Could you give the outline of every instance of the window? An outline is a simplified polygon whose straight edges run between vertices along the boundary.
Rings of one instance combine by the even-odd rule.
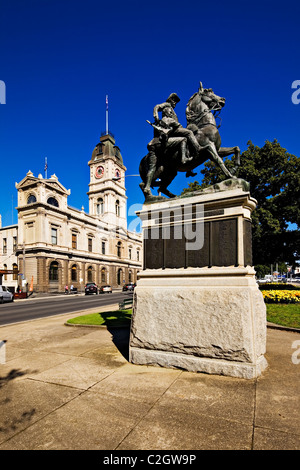
[[[119,218],[120,214],[120,204],[119,200],[117,200],[115,206],[115,208],[116,216],[118,216]]]
[[[18,266],[15,262],[12,267],[13,267],[13,280],[16,280],[17,282],[18,278]]]
[[[132,257],[132,250],[133,249],[129,248],[129,258],[131,261]]]
[[[17,238],[15,235],[13,238],[13,251],[16,252],[17,250]]]
[[[51,242],[53,245],[57,245],[57,229],[52,227],[51,228]]]
[[[133,282],[132,281],[132,272],[133,271],[129,270],[128,277],[129,283]]]
[[[77,234],[73,232],[72,235],[72,249],[77,249]]]
[[[36,198],[35,196],[31,194],[31,196],[30,194],[27,200],[27,204],[31,204],[36,202]]]
[[[73,281],[77,281],[77,265],[73,265],[71,269],[71,280]]]
[[[106,251],[106,246],[105,241],[102,241],[102,254],[105,255]]]
[[[102,198],[98,198],[97,203],[97,215],[102,215],[104,211],[104,203]]]
[[[141,251],[137,250],[137,261],[141,260],[140,259],[140,252]]]
[[[106,270],[107,269],[103,268],[101,270],[101,283],[104,283],[105,285],[106,281]]]
[[[122,245],[121,247],[121,242],[118,242],[117,245],[117,255],[120,259],[121,255],[121,251]]]
[[[51,262],[49,270],[49,281],[58,281],[58,262],[54,261],[55,262]]]
[[[5,238],[3,238],[3,254],[6,254],[7,252],[7,239]]]
[[[7,266],[5,263],[3,266],[4,270],[7,270]],[[7,280],[7,274],[4,275],[4,280]]]
[[[59,207],[58,201],[53,197],[49,197],[47,201],[47,203],[56,207]]]
[[[91,252],[92,252],[92,246],[93,242],[92,244],[92,238],[88,238],[88,251]]]
[[[88,282],[92,282],[93,280],[93,270],[92,266],[89,266],[87,272],[87,280]]]
[[[120,285],[121,285],[122,281],[122,276],[123,278],[122,273],[122,269],[119,269],[117,273],[117,284]]]

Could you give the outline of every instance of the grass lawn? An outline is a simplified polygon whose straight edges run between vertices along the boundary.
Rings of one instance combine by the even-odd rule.
[[[113,327],[124,326],[130,325],[132,309],[128,309],[126,310],[119,310],[106,312],[96,313],[76,317],[67,321],[67,323],[77,325],[100,325]]]
[[[267,321],[276,324],[283,326],[294,328],[300,328],[300,303],[292,304],[287,304],[281,303],[275,304],[269,303],[271,304],[266,304],[267,310]]]
[[[77,325],[100,325],[113,327],[116,326],[129,326],[131,321],[132,309],[120,310],[90,314],[76,317],[67,321],[67,323]],[[300,329],[300,303],[292,304],[279,304],[266,304],[267,310],[267,321],[283,326]]]

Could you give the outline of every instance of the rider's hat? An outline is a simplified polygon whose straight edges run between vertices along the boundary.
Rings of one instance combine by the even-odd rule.
[[[176,93],[171,93],[167,99],[166,101],[168,102],[168,101],[172,100],[176,103],[177,103],[181,100],[180,99]]]

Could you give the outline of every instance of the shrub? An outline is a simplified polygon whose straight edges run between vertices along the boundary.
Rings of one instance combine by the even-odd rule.
[[[259,285],[259,289],[263,291],[268,290],[299,290],[300,292],[300,288],[294,285],[290,284],[280,284],[275,282],[273,283],[269,283],[261,284]]]

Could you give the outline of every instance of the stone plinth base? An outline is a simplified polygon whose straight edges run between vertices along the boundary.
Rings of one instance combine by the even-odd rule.
[[[175,367],[195,371],[249,378],[257,377],[266,366],[264,357],[266,341],[266,309],[262,295],[256,283],[252,259],[251,214],[257,203],[241,185],[231,190],[194,194],[190,197],[181,198],[144,205],[139,215],[143,223],[144,270],[140,274],[135,290],[130,342],[130,362],[142,364],[155,364],[167,367]]]
[[[193,356],[175,353],[171,353],[162,351],[140,349],[132,347],[131,352],[131,362],[136,364],[145,365],[154,365],[169,368],[177,368],[193,372],[198,372],[250,379],[258,377],[267,365],[265,358],[261,357],[255,364],[250,364],[239,362],[224,361],[217,359],[202,358]]]
[[[266,341],[266,308],[262,296],[255,281],[255,273],[252,267],[222,267],[218,268],[202,268],[147,270],[141,273],[135,292],[130,342],[130,363],[156,365],[173,368],[180,368],[185,370],[252,379],[260,375],[267,365],[264,357]]]

